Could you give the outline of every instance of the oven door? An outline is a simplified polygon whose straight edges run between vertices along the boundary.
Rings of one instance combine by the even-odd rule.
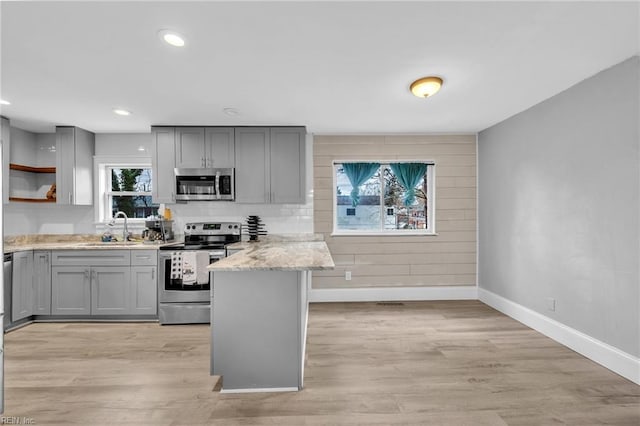
[[[211,273],[208,274],[209,279],[206,284],[183,285],[181,280],[171,279],[171,251],[159,251],[159,269],[158,273],[159,295],[159,303],[182,302],[206,302],[210,301],[211,279]],[[213,251],[207,251],[209,254],[209,263],[213,263],[225,257],[225,250],[215,250]]]

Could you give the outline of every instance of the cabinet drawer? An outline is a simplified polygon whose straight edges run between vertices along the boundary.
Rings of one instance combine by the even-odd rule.
[[[52,252],[52,266],[129,266],[131,262],[130,250],[57,250]]]
[[[144,266],[157,265],[157,250],[131,250],[131,266]]]

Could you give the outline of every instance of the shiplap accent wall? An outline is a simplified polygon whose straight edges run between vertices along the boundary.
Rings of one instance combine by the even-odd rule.
[[[337,267],[330,271],[316,271],[313,275],[313,289],[384,287],[459,286],[476,286],[476,135],[357,135],[315,135],[313,145],[314,175],[314,232],[323,233]],[[333,161],[352,160],[399,160],[434,160],[436,167],[436,236],[331,236],[333,228]],[[345,280],[345,271],[352,271],[352,281]]]

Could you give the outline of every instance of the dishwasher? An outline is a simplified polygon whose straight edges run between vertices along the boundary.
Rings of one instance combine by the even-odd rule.
[[[4,254],[3,283],[4,289],[3,295],[4,303],[4,316],[3,331],[6,331],[9,327],[11,323],[12,295],[12,274],[13,254],[12,253],[8,254]]]

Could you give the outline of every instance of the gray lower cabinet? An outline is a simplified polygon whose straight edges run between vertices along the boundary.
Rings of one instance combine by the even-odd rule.
[[[42,251],[38,250],[34,252],[33,279],[34,298],[33,301],[33,315],[51,315],[51,263],[50,259],[51,253],[50,251]]]
[[[117,267],[109,266],[91,268],[91,315],[125,315],[130,313],[130,289],[131,285],[130,278],[130,266]]]
[[[14,322],[32,316],[33,308],[33,251],[15,252],[13,257],[12,302],[11,322]]]
[[[110,316],[127,315],[157,315],[157,250],[92,250],[88,251],[68,250],[61,250],[52,252],[52,292],[51,315],[106,315]]]
[[[131,314],[149,314],[153,315],[157,314],[157,266],[131,266],[131,281],[129,298]]]
[[[52,266],[52,290],[51,315],[91,315],[91,277],[90,279],[91,268],[82,266]]]

